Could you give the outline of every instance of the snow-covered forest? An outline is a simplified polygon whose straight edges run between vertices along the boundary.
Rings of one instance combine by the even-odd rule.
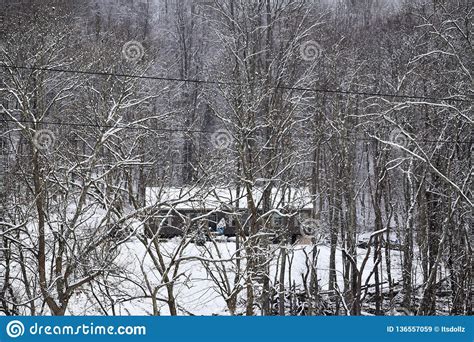
[[[473,315],[473,236],[473,24],[474,4],[467,0],[0,0],[0,315]]]

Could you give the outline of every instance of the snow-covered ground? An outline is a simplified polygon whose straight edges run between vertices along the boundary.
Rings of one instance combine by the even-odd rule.
[[[116,262],[123,272],[124,279],[119,281],[119,277],[114,277],[117,283],[111,286],[110,292],[115,303],[115,315],[144,315],[152,313],[152,302],[150,298],[139,298],[144,296],[145,279],[144,272],[148,281],[155,286],[161,284],[161,277],[146,252],[146,248],[139,240],[134,238],[122,246],[120,255]],[[205,257],[206,247],[215,253],[215,247],[211,242],[207,242],[205,247],[197,246],[193,243],[188,244],[181,257],[186,259],[179,265],[179,271],[181,275],[175,285],[175,296],[179,310],[179,314],[188,315],[229,315],[226,305],[215,284],[210,278],[202,262],[191,257]],[[289,247],[289,252],[294,254],[291,271],[292,283],[302,284],[302,274],[307,271],[305,251],[310,257],[314,246],[297,244]],[[98,307],[97,302],[90,294],[83,292],[73,298],[68,314],[81,315],[104,314]],[[330,250],[328,246],[320,245],[317,263],[317,268],[319,283],[323,290],[328,288]],[[235,252],[235,243],[231,241],[221,241],[216,244],[221,254],[220,260],[232,259]],[[159,243],[164,255],[171,256],[182,241],[180,237]],[[395,282],[400,279],[401,269],[399,251],[392,251],[392,277]],[[343,270],[342,251],[338,248],[336,256],[336,268],[339,287],[343,289],[342,274]],[[371,254],[363,273],[363,285],[373,266],[373,258]],[[368,250],[358,248],[358,262],[360,266]],[[165,302],[159,302],[160,314],[165,315],[169,314],[168,308]],[[273,280],[277,268],[277,256],[270,267]],[[130,295],[137,298],[120,303],[122,298],[121,293]],[[163,287],[158,293],[158,297],[166,298],[166,293]],[[285,277],[286,286],[288,285],[289,275],[287,270]],[[375,282],[372,276],[369,283]],[[245,292],[241,291],[240,296],[244,296]],[[279,251],[276,245],[274,253]],[[229,266],[234,262],[225,262]],[[111,303],[102,303],[106,307]],[[385,267],[385,259],[382,266]]]

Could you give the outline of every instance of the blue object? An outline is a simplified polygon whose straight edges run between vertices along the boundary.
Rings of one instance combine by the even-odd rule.
[[[251,317],[239,316],[229,317],[189,316],[185,317],[119,316],[101,316],[29,317],[0,317],[0,342],[12,341],[31,342],[44,341],[71,342],[78,341],[99,342],[114,341],[167,341],[207,342],[218,341],[244,342],[313,341],[341,341],[345,342],[374,341],[459,342],[472,342],[474,338],[473,332],[474,316],[416,316],[379,316],[365,317],[333,316],[297,317]]]

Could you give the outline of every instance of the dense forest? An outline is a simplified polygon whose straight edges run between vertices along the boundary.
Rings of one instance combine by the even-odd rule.
[[[473,3],[468,0],[151,0],[0,0],[0,312],[4,315],[124,314],[339,315],[473,315],[473,163]],[[207,212],[193,217],[179,214],[182,202],[212,194],[216,198],[226,188],[244,201],[222,202],[217,210],[236,222],[236,236],[223,242],[212,236],[199,247],[193,227],[211,215]],[[184,236],[168,239],[146,230],[157,214],[165,211],[180,218]],[[274,214],[284,218],[283,230],[299,221],[305,243],[284,237],[275,238]],[[310,216],[298,221],[300,210],[292,198],[299,190],[307,194]],[[150,188],[160,193],[175,188],[174,196],[150,195]],[[201,313],[202,299],[210,303],[210,310]],[[191,290],[211,290],[208,296]]]

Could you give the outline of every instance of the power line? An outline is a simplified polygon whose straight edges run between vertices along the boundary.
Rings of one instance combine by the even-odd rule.
[[[172,82],[178,82],[204,84],[210,84],[228,86],[241,86],[245,84],[234,82],[228,82],[212,80],[208,80],[181,78],[176,78],[159,76],[145,75],[137,75],[122,73],[116,73],[101,71],[87,71],[71,69],[50,68],[40,67],[20,66],[16,65],[2,64],[0,67],[5,68],[20,69],[51,72],[66,73],[80,74],[102,76],[111,76],[125,78],[131,78],[153,80]],[[334,89],[311,88],[301,87],[294,87],[282,85],[268,87],[278,89],[322,93],[348,95],[355,95],[369,97],[386,97],[437,101],[449,101],[470,103],[474,101],[468,99],[450,98],[443,98],[431,96],[423,96],[399,94],[379,93],[365,92]],[[468,94],[461,94],[461,96],[470,97]]]
[[[138,130],[149,131],[174,132],[195,133],[199,133],[212,134],[216,131],[202,130],[195,130],[183,128],[158,128],[136,127],[129,126],[111,125],[103,125],[88,123],[59,122],[36,122],[32,120],[16,120],[9,118],[4,118],[0,121],[10,122],[27,123],[36,123],[42,125],[53,125],[75,127],[87,127],[113,129]],[[472,141],[446,140],[439,140],[417,139],[416,142],[439,143],[469,144],[472,144]],[[356,141],[373,141],[375,138],[351,137],[341,137],[333,136],[330,138],[338,138],[343,140]]]
[[[103,125],[91,123],[85,123],[63,122],[58,121],[54,122],[41,122],[30,120],[16,120],[8,118],[5,118],[0,121],[12,122],[25,123],[36,123],[42,125],[54,125],[76,127],[86,127],[111,129],[113,128],[118,129],[135,130],[152,131],[175,132],[201,133],[214,133],[214,131],[198,130],[179,128],[158,128],[138,127],[115,125]]]

